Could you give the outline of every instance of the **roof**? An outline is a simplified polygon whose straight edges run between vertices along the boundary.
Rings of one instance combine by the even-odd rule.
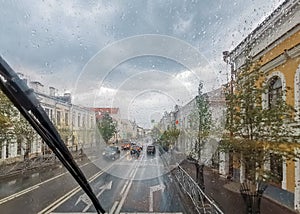
[[[93,111],[98,112],[105,113],[114,114],[118,114],[119,112],[119,108],[91,108]]]
[[[90,109],[96,113],[96,119],[102,119],[105,113],[108,113],[110,115],[115,115],[119,113],[119,108],[92,108]]]
[[[255,45],[259,44],[258,39],[261,40],[268,36],[271,33],[276,30],[278,31],[278,27],[277,25],[281,25],[285,23],[282,19],[285,19],[290,26],[292,23],[288,21],[288,16],[292,16],[292,14],[295,14],[299,8],[298,0],[285,0],[282,4],[275,9],[265,20],[261,23],[244,39],[231,51],[230,52],[226,51],[223,52],[224,58],[224,60],[229,60],[229,59],[233,60],[240,54],[244,51],[247,46],[250,46],[252,49]],[[273,41],[282,35],[280,35],[276,33],[277,38],[273,38]],[[275,23],[276,25],[276,29],[274,29],[274,28]],[[272,42],[269,38],[269,43]],[[295,26],[291,26],[292,29]],[[294,24],[299,24],[299,22]],[[269,30],[272,29],[271,31]]]

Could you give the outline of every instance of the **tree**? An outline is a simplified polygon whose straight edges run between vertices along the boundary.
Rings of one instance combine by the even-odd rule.
[[[13,108],[12,104],[8,99],[3,93],[0,89],[0,134],[2,135],[6,132],[8,128],[12,126],[12,124],[10,119],[13,113],[12,112],[12,108]]]
[[[210,133],[212,125],[212,122],[211,111],[209,107],[209,102],[208,95],[203,93],[203,84],[201,81],[198,87],[198,94],[195,99],[196,103],[195,109],[190,116],[190,123],[193,124],[196,135],[194,152],[193,150],[191,155],[196,156],[196,157],[199,162],[201,159],[201,152],[208,137]]]
[[[260,70],[260,61],[254,61],[250,58],[246,57],[245,64],[239,69],[230,83],[225,88],[225,93],[227,109],[226,114],[226,122],[225,127],[226,131],[222,140],[221,150],[228,152],[231,151],[240,156],[240,160],[247,173],[248,179],[253,180],[258,178],[272,180],[274,181],[279,178],[275,171],[271,171],[263,166],[266,161],[270,161],[271,153],[290,159],[294,154],[292,147],[292,135],[293,129],[291,125],[294,122],[292,116],[294,111],[292,107],[287,104],[282,98],[276,100],[276,104],[271,107],[266,104],[261,96],[268,91],[268,83],[264,83],[265,74]],[[282,165],[281,160],[272,160],[277,162]]]
[[[203,93],[203,84],[204,83],[200,82],[198,88],[198,94],[195,99],[196,103],[194,111],[189,115],[189,121],[193,128],[195,134],[196,140],[195,138],[194,150],[192,150],[189,159],[193,160],[194,163],[196,168],[196,180],[200,188],[204,190],[204,182],[203,169],[204,165],[202,163],[200,166],[201,158],[201,153],[204,146],[208,137],[209,137],[212,126],[212,122],[211,111],[209,107],[209,100],[208,95],[207,93]]]
[[[8,147],[8,145],[13,137],[13,128],[15,123],[16,125],[16,117],[18,114],[18,112],[11,102],[1,90],[0,91],[0,158],[2,153],[3,144],[6,143],[6,150]],[[8,153],[5,154],[8,155]]]
[[[98,120],[97,122],[97,126],[100,133],[106,144],[108,143],[108,142],[114,135],[117,131],[116,126],[116,122],[114,122],[111,116],[107,113],[105,113],[102,119]]]
[[[157,141],[161,135],[161,133],[160,129],[156,126],[154,126],[151,131],[151,135],[155,142],[156,141]]]
[[[37,135],[36,131],[35,131],[29,123],[23,116],[19,114],[18,119],[19,117],[19,121],[15,123],[14,128],[14,132],[16,136],[17,140],[18,145],[22,145],[23,142],[25,146],[24,151],[24,159],[28,159],[31,151],[32,146],[31,146],[35,139]]]
[[[168,151],[170,146],[174,146],[179,136],[180,132],[180,130],[175,127],[172,127],[163,132],[163,134],[159,137],[158,141],[159,143],[165,151]]]

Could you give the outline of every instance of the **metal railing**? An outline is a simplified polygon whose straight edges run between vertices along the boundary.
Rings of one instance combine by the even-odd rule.
[[[173,172],[178,182],[187,195],[189,196],[193,203],[195,207],[195,208],[199,214],[223,214],[223,212],[212,199],[209,198],[198,185],[188,173],[180,166],[179,166],[173,170]]]

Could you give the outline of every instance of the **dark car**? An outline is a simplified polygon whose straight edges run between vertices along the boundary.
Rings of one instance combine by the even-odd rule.
[[[147,151],[146,149],[147,155],[154,155],[156,151],[156,149],[154,145],[151,145],[147,146]]]
[[[118,147],[116,146],[109,146],[105,148],[103,152],[103,154],[104,158],[108,159],[113,160],[120,158],[120,151]]]

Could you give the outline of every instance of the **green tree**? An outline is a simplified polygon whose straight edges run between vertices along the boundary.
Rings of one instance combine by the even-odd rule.
[[[207,93],[203,93],[203,84],[201,81],[198,87],[198,94],[195,99],[196,103],[195,109],[194,110],[189,117],[190,121],[189,121],[193,127],[195,134],[196,134],[195,145],[194,151],[190,152],[192,153],[191,155],[197,158],[199,162],[201,158],[201,152],[208,137],[209,137],[211,128],[212,128],[212,122],[211,111],[209,107],[209,99]]]
[[[248,179],[254,180],[259,177],[265,179],[276,180],[276,172],[264,169],[263,165],[266,161],[270,161],[270,153],[275,153],[278,155],[290,158],[294,155],[292,147],[292,138],[293,129],[291,125],[293,122],[293,108],[286,103],[283,99],[276,99],[276,105],[269,107],[262,99],[262,95],[268,91],[268,84],[264,84],[263,80],[266,75],[260,70],[260,61],[254,61],[247,57],[245,63],[238,71],[230,83],[226,86],[225,91],[226,103],[227,107],[225,127],[226,131],[223,137],[221,148],[224,151],[230,151],[240,155],[241,164],[243,164],[247,172]],[[280,166],[282,160],[278,159],[278,163]]]
[[[98,120],[97,122],[97,126],[100,133],[102,137],[106,144],[108,143],[108,142],[114,135],[117,131],[116,126],[117,128],[116,122],[114,122],[111,116],[107,113],[105,113],[102,119]]]
[[[195,145],[194,150],[191,151],[190,156],[194,161],[196,169],[196,180],[201,189],[204,189],[204,182],[203,169],[204,165],[199,163],[201,160],[201,152],[205,144],[208,137],[209,137],[212,126],[212,120],[211,111],[209,107],[209,100],[208,95],[207,93],[203,93],[203,82],[200,82],[198,88],[198,94],[195,99],[196,103],[194,111],[189,115],[189,121],[195,134],[196,139],[195,140]]]
[[[32,144],[34,141],[37,135],[36,131],[35,131],[26,119],[21,115],[18,116],[19,121],[15,123],[14,128],[14,132],[16,136],[17,140],[17,143],[21,145],[23,144],[26,147],[22,148],[24,149],[24,159],[28,159],[31,152]]]
[[[0,91],[0,154],[3,152],[1,152],[4,143],[9,144],[14,135],[13,133],[13,129],[15,123],[16,125],[16,117],[18,114],[18,112],[11,102],[1,90]],[[7,147],[8,149],[8,144]]]
[[[160,129],[156,126],[154,126],[151,131],[151,135],[154,140],[155,141],[156,141],[160,138],[161,134],[161,133]]]
[[[162,146],[165,151],[168,151],[171,145],[174,146],[179,136],[180,132],[180,130],[175,127],[173,127],[163,132],[163,134],[159,137],[158,141],[161,146]]]

